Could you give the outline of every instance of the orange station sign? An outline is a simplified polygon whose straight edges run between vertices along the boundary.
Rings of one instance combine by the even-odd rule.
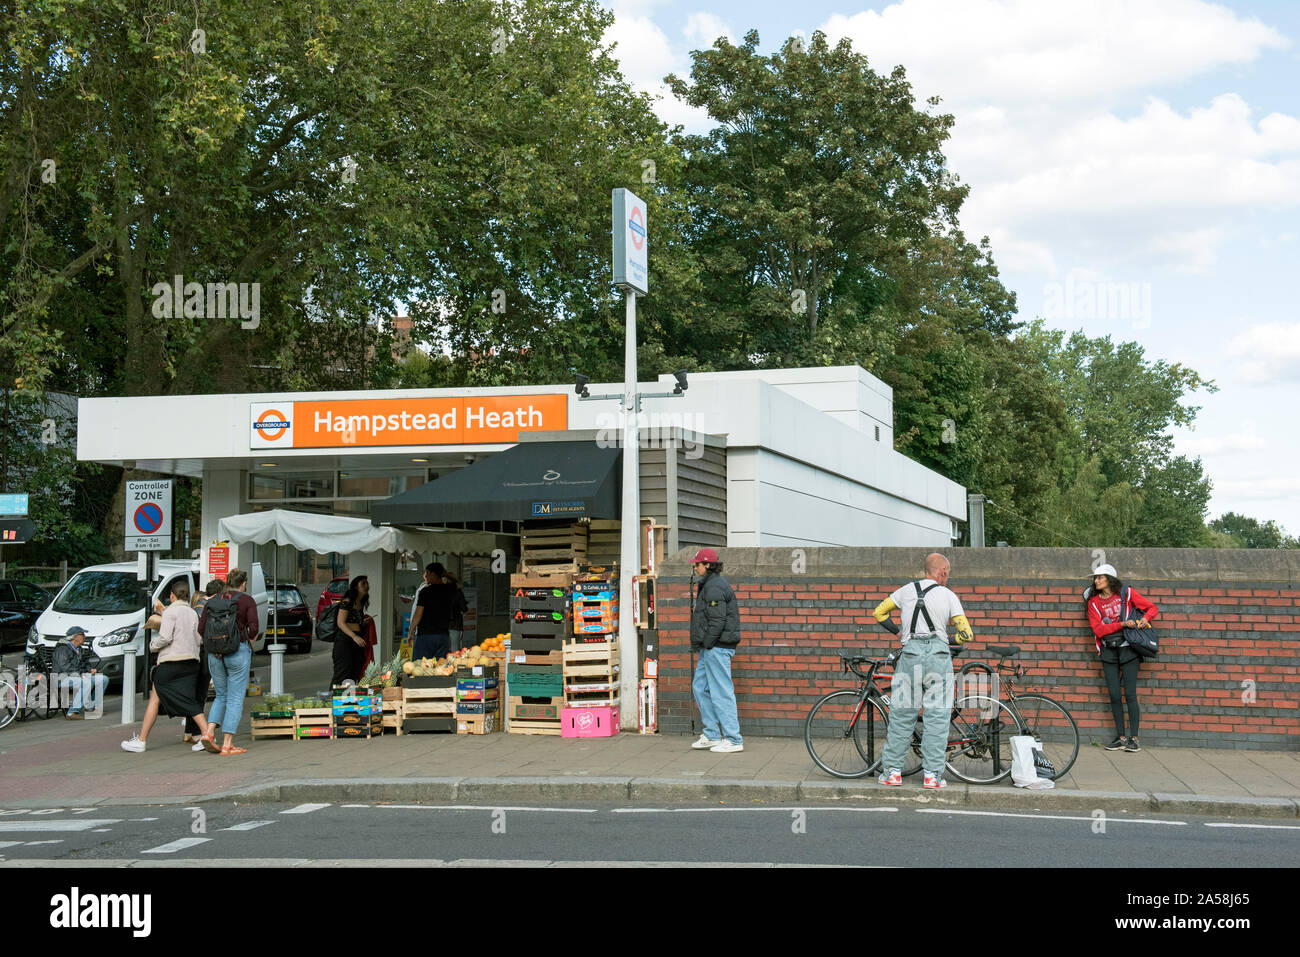
[[[250,450],[282,449],[343,448],[514,443],[523,431],[567,430],[567,393],[496,396],[293,401],[250,404]]]

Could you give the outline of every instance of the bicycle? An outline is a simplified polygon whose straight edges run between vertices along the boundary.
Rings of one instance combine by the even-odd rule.
[[[879,770],[887,733],[892,676],[880,675],[881,668],[894,666],[900,653],[892,652],[884,659],[840,654],[842,671],[852,671],[860,681],[857,690],[843,689],[826,694],[813,705],[805,720],[805,743],[817,767],[838,778],[861,778]],[[1020,732],[1019,720],[1004,704],[986,695],[961,695],[955,699],[950,718],[945,764],[955,777],[968,783],[995,783],[1011,773],[1010,736]],[[918,717],[902,770],[905,776],[921,770],[921,721]],[[867,673],[858,670],[860,665],[870,663]]]
[[[8,670],[0,659],[0,729],[15,720],[22,721],[32,718],[46,719],[54,708],[55,694],[49,673],[42,667],[39,659],[25,658],[17,671]]]
[[[971,675],[997,675],[999,687],[993,692],[1000,700],[1004,700],[1025,734],[1041,742],[1042,751],[1054,770],[1051,777],[1054,781],[1067,775],[1078,757],[1080,737],[1076,722],[1064,705],[1049,696],[1035,692],[1020,694],[1016,692],[1015,679],[1024,677],[1030,672],[1018,662],[1007,663],[1021,652],[1019,646],[990,646],[988,650],[999,657],[996,671],[984,662],[972,661],[964,665],[959,672],[959,679]],[[1005,698],[1000,688],[1006,688]]]

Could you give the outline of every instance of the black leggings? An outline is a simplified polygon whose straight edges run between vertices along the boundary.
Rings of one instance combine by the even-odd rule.
[[[1124,697],[1127,701],[1128,706],[1129,730],[1127,734],[1137,738],[1139,732],[1140,710],[1136,692],[1136,684],[1140,659],[1130,651],[1123,649],[1119,660],[1106,660],[1111,656],[1104,656],[1102,662],[1108,689],[1117,736],[1125,737],[1124,711],[1121,696],[1121,682]]]

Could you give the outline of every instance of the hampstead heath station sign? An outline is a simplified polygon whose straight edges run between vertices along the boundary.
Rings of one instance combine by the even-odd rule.
[[[567,430],[567,394],[532,394],[515,396],[499,396],[293,401],[250,404],[250,449],[300,449],[517,443],[520,431]]]

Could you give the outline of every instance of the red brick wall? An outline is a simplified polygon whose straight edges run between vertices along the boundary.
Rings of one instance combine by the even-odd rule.
[[[1143,743],[1171,746],[1300,750],[1300,586],[1287,582],[1133,582],[1128,583],[1159,606],[1158,626],[1162,644],[1159,659],[1141,664],[1138,687]],[[852,676],[840,672],[839,652],[884,657],[896,640],[873,622],[872,608],[903,582],[896,580],[844,577],[801,580],[791,576],[754,578],[723,569],[737,593],[742,615],[742,643],[732,664],[743,734],[802,735],[802,721],[812,703],[827,691],[853,685]],[[1084,743],[1109,741],[1114,729],[1103,674],[1080,598],[1084,582],[1077,579],[1025,582],[957,581],[952,586],[962,600],[977,637],[956,661],[995,660],[984,650],[988,644],[1019,644],[1020,659],[1031,672],[1017,687],[1033,687],[1064,702],[1077,720]],[[661,731],[699,732],[699,720],[691,702],[688,583],[685,577],[664,577],[658,587]]]

